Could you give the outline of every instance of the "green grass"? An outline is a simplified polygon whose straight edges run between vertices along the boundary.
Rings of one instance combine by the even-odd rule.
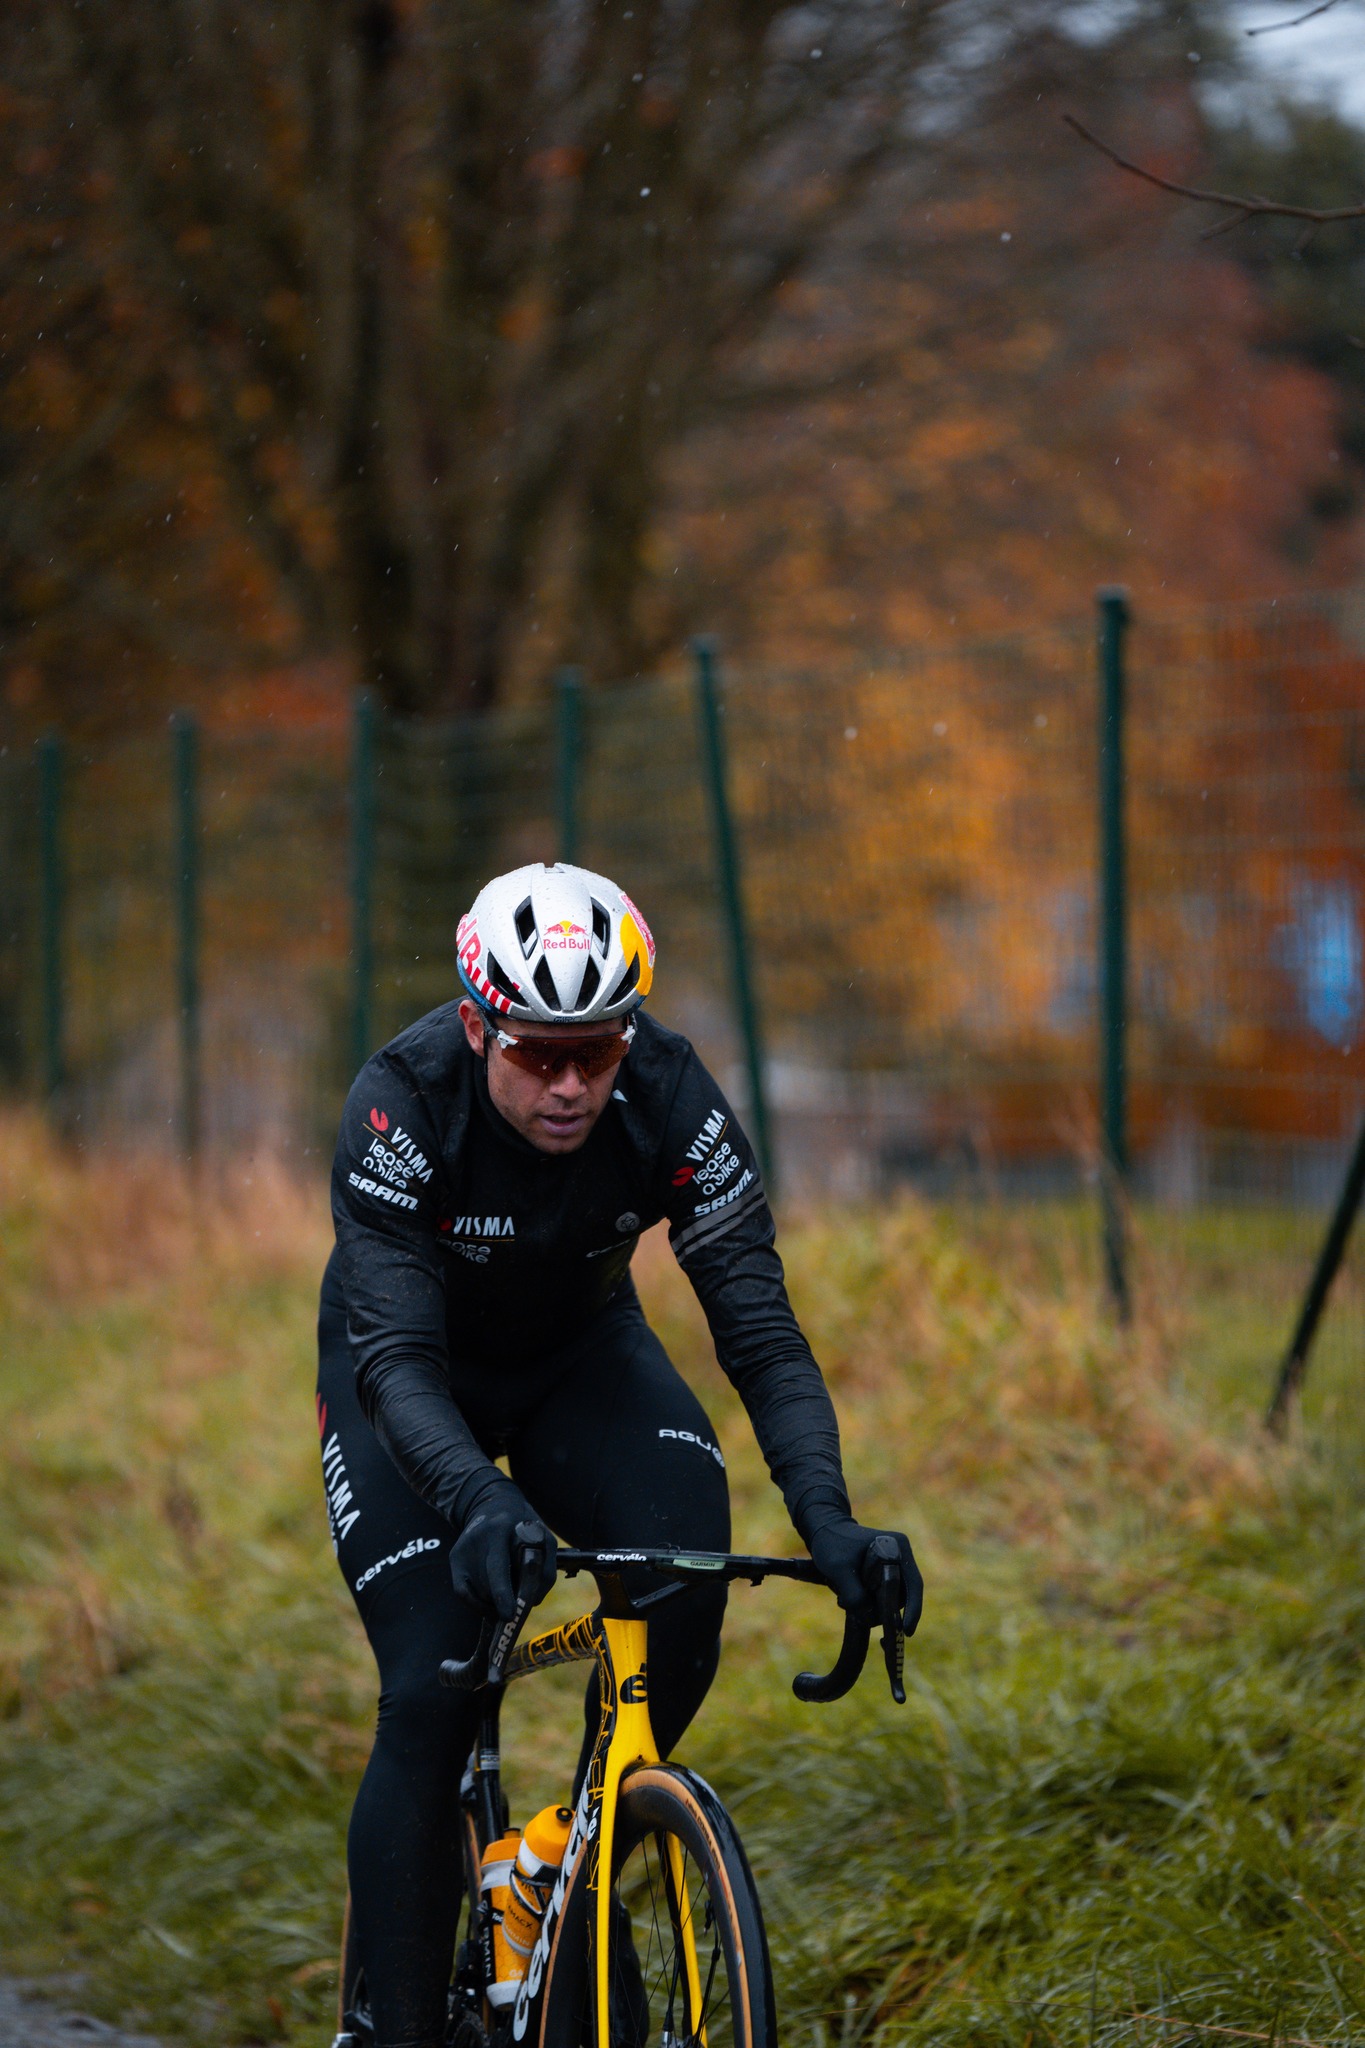
[[[792,1223],[783,1235],[793,1293],[837,1394],[859,1510],[911,1527],[930,1590],[903,1711],[874,1676],[845,1704],[799,1708],[790,1673],[833,1652],[837,1613],[797,1587],[735,1593],[720,1680],[683,1750],[732,1803],[764,1892],[785,2046],[1365,2040],[1365,1869],[1362,1857],[1362,1361],[1329,1336],[1298,1442],[1279,1451],[1256,1424],[1315,1236],[1311,1222],[1258,1215],[1146,1219],[1140,1234],[1140,1327],[1120,1340],[1097,1311],[1092,1219],[1080,1208],[940,1217],[913,1206]],[[330,2023],[345,1824],[373,1712],[369,1657],[326,1543],[311,1419],[312,1321],[326,1236],[320,1194],[267,1174],[191,1196],[165,1169],[78,1168],[50,1158],[32,1127],[8,1125],[0,1174],[0,1964],[28,1976],[81,1971],[92,2010],[187,2040],[318,2040]],[[708,1401],[730,1456],[738,1542],[785,1543],[781,1511],[667,1252],[643,1251],[642,1289],[667,1343]],[[575,1680],[561,1673],[514,1694],[508,1713],[520,1807],[562,1794],[576,1744]]]

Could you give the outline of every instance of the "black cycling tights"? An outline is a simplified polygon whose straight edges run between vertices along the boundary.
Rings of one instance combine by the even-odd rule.
[[[336,1304],[323,1299],[319,1390],[324,1466],[343,1563],[378,1663],[381,1687],[375,1744],[351,1815],[348,1854],[353,1920],[380,2048],[440,2048],[462,1880],[458,1787],[475,1732],[475,1707],[437,1681],[440,1660],[472,1653],[479,1618],[455,1598],[446,1564],[452,1532],[411,1493],[355,1406],[344,1326]],[[584,1548],[669,1543],[692,1548],[729,1548],[729,1512],[725,1478],[710,1423],[632,1301],[608,1312],[565,1356],[565,1371],[518,1430],[509,1448],[510,1470],[527,1497],[562,1540]],[[667,1755],[699,1708],[716,1670],[725,1588],[704,1586],[677,1593],[650,1612],[648,1648],[651,1716],[660,1750]],[[586,1701],[584,1758],[598,1725],[595,1674]]]

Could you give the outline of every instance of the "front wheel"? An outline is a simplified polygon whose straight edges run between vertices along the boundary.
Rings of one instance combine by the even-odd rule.
[[[775,2009],[767,1945],[757,1892],[739,1837],[715,1793],[695,1773],[671,1766],[647,1765],[630,1772],[621,1785],[616,1814],[608,1968],[610,2048],[777,2048]],[[541,2016],[540,2048],[597,2048],[589,1958],[585,1859],[581,1857],[566,1894],[547,1965]]]

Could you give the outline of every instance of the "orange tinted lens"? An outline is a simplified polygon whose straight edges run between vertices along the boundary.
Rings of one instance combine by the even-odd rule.
[[[623,1034],[607,1038],[596,1038],[584,1042],[573,1056],[573,1061],[585,1079],[591,1079],[616,1067],[628,1051],[629,1039]]]
[[[619,1064],[628,1049],[629,1038],[623,1033],[605,1037],[556,1040],[518,1037],[512,1044],[501,1047],[506,1056],[514,1065],[543,1079],[550,1079],[571,1064],[576,1067],[585,1080],[598,1076]]]

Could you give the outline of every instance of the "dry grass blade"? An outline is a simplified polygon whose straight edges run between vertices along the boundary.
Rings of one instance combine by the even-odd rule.
[[[1331,2044],[1321,2040],[1275,2032],[1253,2031],[1159,2014],[1135,2009],[1127,2015],[1134,2019],[1167,2027],[1175,2027],[1202,2034],[1273,2043],[1275,2048],[1331,2048]]]

